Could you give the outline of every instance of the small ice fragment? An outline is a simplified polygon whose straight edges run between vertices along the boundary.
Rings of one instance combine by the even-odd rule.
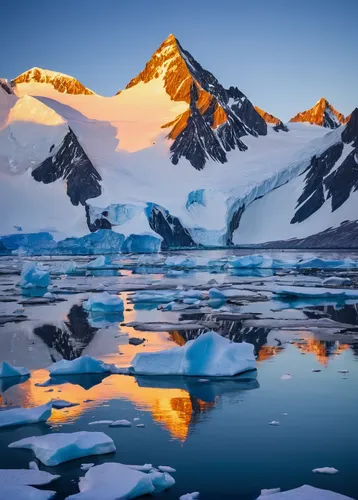
[[[338,373],[345,374],[349,373],[349,370],[338,370]]]
[[[52,392],[55,390],[52,388],[50,389],[43,391],[45,392]]]
[[[88,423],[88,425],[106,424],[112,424],[113,422],[113,420],[101,420],[97,421],[93,421]]]
[[[203,382],[201,383],[210,382],[210,380],[209,379],[201,378],[197,380],[199,381],[197,382]]]
[[[29,469],[38,471],[39,469],[38,464],[34,461],[30,461],[29,464]]]
[[[283,416],[288,416],[288,414],[289,413],[285,412],[284,411]]]
[[[86,471],[88,470],[95,465],[93,464],[95,463],[83,463],[85,464],[81,464],[80,468],[82,468],[80,469]]]
[[[169,466],[160,466],[162,465],[158,466],[158,469],[160,472],[175,473],[176,471],[177,470]]]
[[[288,374],[284,374],[279,378],[282,380],[287,380],[292,378],[292,374],[286,373]]]
[[[134,421],[138,421],[141,419],[137,417],[132,420]]]
[[[101,293],[92,293],[87,301],[83,302],[83,308],[87,311],[93,312],[112,313],[122,313],[124,309],[124,304],[122,299],[116,295],[112,295],[107,292],[103,292]]]
[[[137,424],[136,426],[140,428],[144,428],[146,426],[143,424]]]
[[[180,500],[195,500],[199,499],[200,494],[198,493],[200,492],[191,492],[193,493],[188,493],[180,496],[179,499]]]
[[[321,372],[321,369],[312,369],[312,372]]]
[[[272,421],[268,424],[274,426],[279,426],[280,424],[280,422],[278,421]]]
[[[120,419],[122,420],[117,420],[112,422],[110,425],[110,427],[130,427],[132,425],[131,422],[125,419]]]
[[[68,407],[78,406],[79,404],[80,403],[75,403],[60,399],[56,400],[52,399],[54,400],[51,400],[52,406],[53,408],[57,409],[70,408]]]
[[[339,471],[333,467],[324,467],[320,468],[317,468],[312,470],[313,473],[317,473],[324,474],[333,475],[338,473]]]

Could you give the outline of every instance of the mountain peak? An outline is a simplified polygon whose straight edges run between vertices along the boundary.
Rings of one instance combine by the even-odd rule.
[[[330,104],[326,98],[322,97],[316,103],[313,107],[308,110],[299,113],[289,120],[291,122],[306,122],[324,127],[333,129],[338,127],[342,124],[345,124],[346,122],[344,115],[339,112]]]
[[[74,94],[94,95],[94,92],[86,87],[75,78],[71,76],[61,73],[37,67],[33,67],[15,78],[12,83],[17,85],[20,84],[35,83],[52,85],[54,89],[61,93]]]

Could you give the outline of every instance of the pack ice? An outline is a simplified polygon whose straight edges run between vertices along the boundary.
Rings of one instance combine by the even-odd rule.
[[[75,459],[95,455],[107,454],[116,451],[116,449],[113,441],[109,436],[102,432],[95,432],[81,431],[70,433],[57,433],[40,436],[34,436],[17,441],[9,444],[9,448],[21,448],[33,450],[36,456],[44,465],[53,466]]]
[[[113,265],[110,257],[108,256],[100,255],[95,259],[87,264],[87,268],[93,270],[97,270],[106,269],[110,268],[117,267]]]
[[[254,345],[246,343],[234,343],[212,331],[200,335],[197,339],[189,341],[183,346],[163,351],[148,353],[138,353],[134,358],[130,369],[134,374],[151,375],[171,375],[194,376],[224,377],[233,376],[246,371],[256,369],[256,363],[254,353]]]
[[[355,500],[350,497],[333,492],[333,491],[316,488],[309,485],[302,485],[304,486],[287,491],[278,493],[270,494],[268,497],[271,500]],[[260,495],[257,500],[267,500],[267,496],[268,495]]]
[[[92,293],[87,301],[86,300],[83,304],[84,309],[91,312],[114,313],[119,313],[123,312],[124,308],[123,300],[116,295],[112,295],[107,292],[103,292],[101,293]]]
[[[24,367],[16,367],[4,361],[0,363],[0,378],[5,377],[12,377],[29,376],[30,372]]]
[[[85,356],[80,357],[73,360],[67,360],[63,359],[51,365],[48,369],[51,376],[71,375],[116,372],[114,365],[110,365],[89,356],[85,355]]]
[[[21,276],[20,284],[21,288],[47,288],[51,283],[50,273],[41,266],[39,263],[28,262],[23,265]]]
[[[173,477],[167,473],[163,473],[155,471],[146,473],[120,463],[106,463],[90,468],[84,477],[80,479],[79,484],[80,493],[69,496],[67,500],[115,500],[124,499],[129,500],[143,495],[152,494],[158,494],[174,485],[175,481]]]
[[[20,500],[48,500],[54,497],[56,493],[54,491],[40,490],[31,487],[47,485],[61,476],[51,474],[47,472],[37,470],[25,469],[0,469],[1,498],[5,499]]]
[[[0,411],[0,427],[14,426],[19,425],[31,424],[46,421],[51,416],[52,406],[51,402],[47,404],[32,408],[16,408],[8,410],[4,410]]]
[[[284,286],[278,288],[274,290],[274,294],[283,297],[293,297],[316,298],[324,298],[343,299],[341,300],[349,299],[358,298],[358,290],[346,289],[338,289],[319,287],[310,287],[288,286]]]

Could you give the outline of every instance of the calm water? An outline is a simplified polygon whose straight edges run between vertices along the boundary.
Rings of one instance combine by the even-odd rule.
[[[7,449],[8,444],[24,437],[52,432],[102,431],[111,436],[118,448],[115,454],[76,460],[52,468],[40,467],[62,477],[47,488],[57,490],[59,500],[77,491],[78,478],[83,475],[79,465],[86,462],[101,463],[111,461],[133,464],[169,465],[175,468],[176,485],[158,498],[175,499],[186,492],[199,491],[201,499],[255,499],[263,488],[291,489],[306,483],[358,498],[358,343],[346,343],[344,335],[311,326],[311,318],[323,317],[358,328],[358,308],[356,302],[339,303],[324,301],[285,303],[274,300],[269,291],[273,283],[301,281],[307,284],[322,277],[321,271],[299,275],[267,270],[238,272],[206,269],[192,270],[179,277],[169,276],[160,264],[144,268],[136,265],[135,259],[127,258],[121,273],[96,271],[94,277],[81,275],[54,280],[65,301],[49,305],[24,305],[27,320],[20,323],[9,322],[0,328],[0,359],[32,369],[32,378],[11,387],[3,378],[0,401],[2,409],[14,406],[37,406],[57,397],[81,404],[65,410],[55,410],[47,423],[0,430],[0,468],[27,468],[34,455],[28,450]],[[180,345],[202,333],[194,330],[138,331],[124,324],[133,321],[174,323],[187,318],[187,312],[164,312],[157,309],[157,304],[131,304],[131,290],[151,283],[172,289],[179,285],[195,287],[212,280],[239,284],[244,288],[267,288],[269,299],[250,303],[213,304],[197,312],[193,319],[210,320],[218,312],[251,313],[260,321],[257,325],[217,318],[217,330],[236,341],[246,340],[254,344],[258,359],[257,372],[225,381],[202,383],[195,379],[131,377],[117,375],[64,377],[48,388],[34,385],[49,379],[46,369],[54,360],[71,359],[86,354],[126,367],[137,352],[164,349]],[[89,291],[99,285],[118,292],[125,302],[124,317],[89,317],[80,304]],[[13,286],[19,279],[18,275],[4,274],[0,276],[0,291],[3,296],[14,298],[17,302],[0,302],[0,315],[10,314],[19,307],[19,290]],[[106,425],[87,425],[92,421],[125,419],[132,420],[137,416],[146,428],[111,428]],[[312,469],[325,466],[336,467],[341,472],[333,476],[312,474]],[[129,345],[126,334],[147,339],[141,346]],[[0,266],[19,265],[14,259],[2,259]],[[291,320],[291,326],[286,328],[273,320]],[[279,252],[277,256],[290,258],[297,254]],[[281,375],[291,373],[292,379],[282,380]],[[212,252],[213,258],[219,258],[224,252]],[[280,421],[280,426],[269,426],[272,420]],[[338,370],[349,370],[349,374],[341,374]],[[353,284],[357,276],[350,272]]]

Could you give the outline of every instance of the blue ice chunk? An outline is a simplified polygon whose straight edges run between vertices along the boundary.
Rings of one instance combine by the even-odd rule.
[[[5,377],[14,377],[29,376],[30,372],[26,369],[27,368],[14,366],[4,361],[0,363],[0,378]]]
[[[56,243],[52,235],[48,232],[40,232],[36,233],[19,233],[3,236],[0,237],[0,242],[10,251],[16,250],[21,247],[28,250],[32,250],[36,253],[42,253],[45,251],[50,251],[56,247]]]
[[[123,312],[124,308],[124,304],[122,299],[115,295],[111,295],[107,292],[100,293],[92,293],[87,301],[83,302],[83,306],[86,311],[94,312],[109,313],[119,313]]]
[[[52,406],[51,402],[46,404],[41,406],[30,408],[17,408],[6,410],[0,412],[0,427],[14,426],[19,425],[31,424],[46,421],[51,416]]]
[[[158,253],[161,249],[161,245],[162,239],[159,235],[155,235],[150,233],[143,233],[141,234],[132,234],[127,237],[122,245],[121,250],[124,253]]]
[[[200,189],[193,191],[189,192],[186,204],[186,209],[188,209],[191,205],[195,203],[205,206],[205,189]]]
[[[118,253],[125,239],[124,235],[113,231],[109,229],[101,229],[96,232],[86,235],[80,238],[68,238],[59,242],[58,243],[54,253],[61,254],[77,255],[86,254],[95,254],[95,255],[107,253]]]
[[[21,288],[47,288],[51,284],[51,280],[49,271],[43,269],[41,265],[37,263],[32,262],[28,262],[24,264],[21,275],[21,279],[20,284]]]

